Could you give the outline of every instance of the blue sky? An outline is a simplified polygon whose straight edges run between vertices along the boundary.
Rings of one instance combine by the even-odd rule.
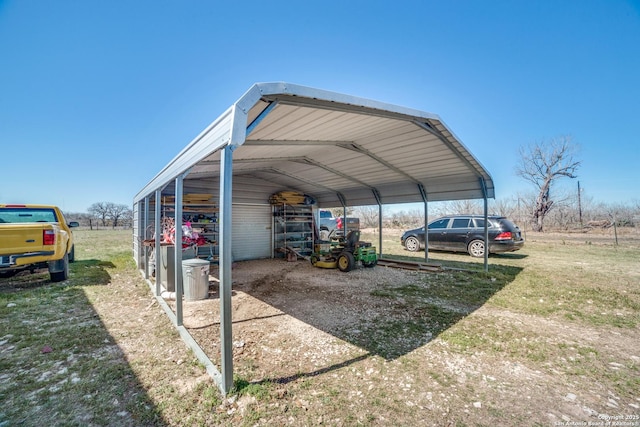
[[[624,203],[640,199],[640,2],[628,0],[578,1],[274,1],[268,2],[162,1],[96,1],[0,0],[0,203],[55,203],[68,212],[83,212],[94,202],[132,203],[133,196],[192,139],[256,82],[285,81],[382,101],[437,114],[493,175],[498,200],[531,190],[530,184],[514,175],[519,146],[570,134],[580,147],[579,179],[585,195],[597,202]]]

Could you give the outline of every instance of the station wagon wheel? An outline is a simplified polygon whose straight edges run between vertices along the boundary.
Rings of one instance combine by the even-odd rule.
[[[412,252],[416,252],[420,249],[420,245],[418,239],[415,237],[411,236],[405,240],[405,247],[408,251]]]
[[[482,257],[484,256],[485,248],[484,242],[481,240],[472,240],[468,245],[468,253],[473,257]]]

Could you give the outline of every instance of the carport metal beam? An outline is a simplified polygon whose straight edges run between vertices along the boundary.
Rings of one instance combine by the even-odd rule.
[[[380,194],[374,187],[372,191],[374,197],[378,205],[378,231],[379,235],[378,250],[378,254],[380,258],[382,254],[382,240],[383,242],[382,235],[382,202]]]
[[[488,264],[489,246],[488,223],[488,201],[486,183],[483,177],[479,177],[480,183],[483,194],[484,208],[484,239],[485,243],[484,258],[484,271],[488,273]]]
[[[424,216],[425,238],[425,262],[429,262],[428,245],[428,198],[426,190],[422,184],[418,184],[418,188],[424,204]]]
[[[260,172],[286,176],[317,187],[322,188],[329,191],[337,192],[336,190],[313,181],[305,178],[299,175],[295,175],[279,169],[271,167],[266,168],[256,168],[246,171],[246,173],[242,173],[244,171],[236,172],[236,176],[244,175],[245,176],[255,176],[255,172]],[[235,163],[241,163],[243,160],[236,160]]]
[[[235,160],[235,163],[246,163],[250,164],[262,162],[273,162],[275,161],[300,163],[306,165],[314,166],[350,181],[365,187],[373,188],[372,186],[347,174],[304,156],[299,157],[279,157],[257,158]],[[308,183],[312,183],[314,181],[307,181]],[[288,176],[293,177],[290,173]],[[295,178],[301,180],[301,178]],[[286,175],[284,172],[281,173]]]
[[[354,151],[360,154],[365,155],[374,160],[380,164],[411,181],[415,182],[417,184],[421,184],[415,178],[376,155],[367,150],[361,146],[355,143],[349,143],[345,144],[338,144],[338,146],[348,150]]]
[[[183,313],[182,300],[183,292],[182,269],[182,223],[183,211],[182,207],[183,197],[183,181],[184,175],[180,174],[175,180],[175,224],[174,261],[174,273],[176,300],[176,318],[177,326],[183,326]]]
[[[277,101],[273,101],[268,104],[252,122],[247,126],[246,133],[245,135],[249,135],[260,123],[273,109],[277,105]],[[245,141],[246,143],[246,139],[245,137]]]
[[[162,189],[157,189],[155,192],[155,222],[154,226],[155,230],[155,244],[154,248],[155,252],[155,278],[156,284],[155,295],[160,297],[161,293],[162,274],[160,266],[162,261],[161,258],[162,254],[161,253],[161,199]]]
[[[414,121],[413,123],[435,136],[446,146],[464,163],[477,174],[478,177],[481,181],[482,190],[484,199],[487,199],[488,190],[487,189],[485,180],[481,172],[464,156],[459,151],[440,131],[434,128],[430,123],[424,122]]]
[[[146,234],[149,224],[149,207],[150,205],[149,200],[149,196],[144,197],[144,218],[142,234],[142,238],[143,242],[146,238]],[[144,250],[143,253],[144,255],[143,260],[145,267],[144,271],[144,275],[145,279],[149,279],[149,256],[147,250]]]
[[[229,392],[233,385],[232,325],[232,309],[231,305],[232,291],[232,277],[231,273],[232,263],[232,253],[231,249],[232,239],[232,190],[233,158],[231,146],[226,146],[221,153],[220,182],[220,221],[219,225],[220,239],[220,290],[220,328],[221,350],[221,388],[224,394]]]

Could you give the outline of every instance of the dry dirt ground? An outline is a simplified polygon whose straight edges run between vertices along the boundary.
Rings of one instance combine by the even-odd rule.
[[[614,375],[640,363],[639,330],[584,327],[558,319],[519,314],[490,306],[468,306],[433,300],[445,310],[459,313],[458,327],[464,328],[465,322],[485,322],[488,328],[497,328],[496,339],[509,339],[511,330],[532,354],[501,354],[497,352],[463,352],[450,348],[450,344],[431,333],[403,335],[389,330],[391,348],[385,349],[363,340],[384,321],[412,316],[417,313],[402,313],[403,305],[384,298],[373,298],[371,293],[388,283],[421,283],[424,273],[380,267],[353,271],[347,276],[337,270],[320,270],[303,261],[259,260],[234,264],[233,272],[233,340],[235,373],[251,383],[271,385],[283,396],[282,401],[264,403],[254,397],[247,397],[230,403],[230,412],[237,411],[237,423],[249,409],[268,416],[254,424],[336,425],[558,425],[574,422],[601,422],[604,416],[630,417],[631,425],[640,425],[640,395],[618,396],[615,391],[581,371],[590,365],[579,362],[596,356],[586,349],[606,349],[608,368]],[[209,299],[184,303],[184,324],[215,364],[219,364],[219,303],[216,284],[212,282]],[[549,360],[543,356],[537,364],[536,348],[563,348]]]

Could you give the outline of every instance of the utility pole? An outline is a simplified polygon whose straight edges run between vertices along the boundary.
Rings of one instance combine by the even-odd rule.
[[[577,182],[578,190],[578,200],[579,216],[579,220],[581,228],[583,227],[582,213],[581,202],[581,194],[580,181]]]

